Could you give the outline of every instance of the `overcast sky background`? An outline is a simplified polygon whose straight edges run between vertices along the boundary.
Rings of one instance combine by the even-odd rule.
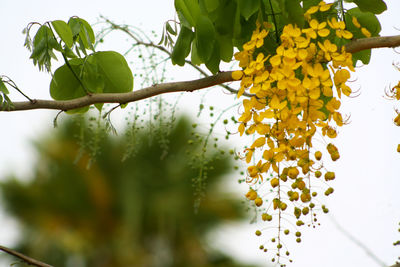
[[[361,247],[351,242],[334,224],[330,216],[386,264],[392,264],[400,254],[400,248],[392,246],[393,242],[400,239],[399,227],[400,215],[400,154],[395,151],[400,139],[400,129],[393,125],[396,104],[400,110],[400,104],[384,99],[384,91],[397,83],[400,79],[400,72],[393,67],[391,63],[400,63],[400,47],[397,53],[391,49],[380,49],[373,52],[371,65],[358,68],[351,88],[360,89],[360,96],[352,99],[344,99],[342,105],[342,113],[351,114],[351,124],[340,129],[339,137],[334,141],[341,153],[341,158],[331,166],[336,172],[336,179],[332,184],[335,190],[328,203],[331,216],[319,215],[322,226],[312,232],[305,229],[301,246],[287,242],[295,261],[292,266],[326,267],[335,266],[380,266],[371,259]],[[29,59],[29,52],[23,47],[24,39],[22,29],[31,21],[43,22],[58,19],[67,20],[71,16],[76,15],[85,19],[90,23],[95,23],[101,14],[118,23],[138,26],[149,33],[153,30],[160,33],[164,22],[174,17],[173,0],[122,1],[118,0],[108,1],[50,1],[38,0],[34,1],[0,0],[0,73],[11,77],[23,91],[32,97],[49,99],[48,87],[51,77],[45,73],[39,73]],[[0,180],[9,173],[28,174],[35,158],[30,141],[52,128],[52,123],[56,111],[0,112],[0,138],[1,142],[0,159]],[[254,236],[254,231],[264,225],[253,225],[229,226],[215,233],[217,240],[213,240],[216,246],[231,252],[239,259],[249,262],[269,263],[269,259],[257,249],[261,239]],[[382,35],[399,35],[400,23],[399,15],[400,3],[396,0],[387,1],[388,11],[379,16],[382,26]],[[0,213],[0,245],[11,246],[17,235],[14,222]],[[217,105],[222,109],[228,107],[230,98],[219,89],[208,93],[207,104]],[[185,80],[196,77],[182,72],[177,68],[170,68],[166,75],[177,80]],[[181,110],[190,112],[190,97],[195,98],[199,96],[191,93]],[[18,94],[12,93],[12,100],[23,100]],[[246,191],[245,185],[237,186],[239,191]],[[237,142],[236,147],[243,145]]]

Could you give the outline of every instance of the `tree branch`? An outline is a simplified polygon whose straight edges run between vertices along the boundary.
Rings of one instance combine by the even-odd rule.
[[[137,101],[165,93],[178,92],[190,92],[201,89],[210,87],[216,85],[220,85],[224,83],[234,81],[232,77],[231,78],[232,71],[228,71],[226,72],[221,72],[215,75],[196,80],[158,84],[153,86],[127,93],[108,93],[88,95],[86,96],[70,100],[61,101],[47,100],[36,100],[21,102],[13,102],[13,106],[8,108],[4,104],[0,106],[0,111],[13,111],[39,109],[50,109],[66,111],[69,110],[83,107],[97,103],[118,103],[123,104]],[[345,45],[346,51],[353,53],[368,49],[388,47],[390,48],[400,46],[400,35],[396,36],[378,37],[365,38],[354,40]]]
[[[59,101],[49,100],[41,100],[33,99],[33,101],[13,102],[13,106],[8,109],[3,110],[3,106],[0,105],[0,110],[5,111],[14,111],[38,109],[50,109],[66,111],[69,110],[83,107],[97,103],[118,103],[123,104],[137,101],[162,94],[176,92],[189,92],[221,84],[227,82],[234,81],[232,77],[232,71],[222,72],[215,75],[195,80],[178,82],[175,82],[159,84],[131,92],[125,93],[108,93],[94,94],[70,100]]]
[[[355,53],[364,50],[376,48],[392,48],[400,46],[400,34],[395,36],[373,37],[353,40],[345,45],[346,51],[350,53]]]
[[[27,256],[11,249],[0,245],[0,250],[15,257],[20,259],[29,265],[40,267],[52,267],[52,266],[34,259]]]

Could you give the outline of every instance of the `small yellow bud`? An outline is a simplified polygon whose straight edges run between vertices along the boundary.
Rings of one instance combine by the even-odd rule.
[[[316,161],[317,159],[319,161],[322,157],[322,153],[320,151],[316,151],[315,154]]]
[[[327,196],[333,193],[334,191],[335,190],[331,187],[329,188],[325,191],[325,195]]]
[[[310,201],[311,199],[311,195],[309,194],[302,193],[300,197],[301,201],[305,203]]]
[[[333,180],[335,179],[335,173],[333,172],[327,172],[324,176],[326,181]]]
[[[271,221],[272,219],[272,215],[266,214],[268,213],[263,213],[262,216],[262,220],[265,221]]]
[[[299,198],[299,193],[297,192],[293,192],[291,195],[289,200],[292,201],[297,201]]]
[[[259,197],[257,197],[254,201],[256,206],[259,207],[263,204],[263,200]]]
[[[295,167],[291,167],[288,172],[288,176],[292,179],[296,179],[299,173],[299,170]]]
[[[308,207],[304,207],[302,211],[303,215],[307,215],[309,212],[309,208]]]
[[[255,190],[251,189],[250,189],[246,195],[246,198],[250,200],[255,200],[257,197],[257,192]]]
[[[297,182],[297,187],[299,190],[303,190],[306,186],[304,181],[302,180],[301,180]]]
[[[272,187],[274,188],[278,186],[279,184],[279,179],[277,178],[272,178],[270,182]]]
[[[284,232],[285,235],[288,235],[290,231],[288,230],[290,229],[285,229]]]
[[[262,234],[260,230],[258,230],[254,233],[258,236],[260,236]]]
[[[335,152],[331,154],[331,158],[334,162],[335,161],[340,158],[340,156],[339,152],[335,151],[337,152]]]

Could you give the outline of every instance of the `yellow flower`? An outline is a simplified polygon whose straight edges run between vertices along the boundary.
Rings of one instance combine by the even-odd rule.
[[[353,37],[353,34],[345,29],[345,25],[344,21],[337,21],[335,17],[334,17],[330,19],[332,20],[328,20],[328,24],[331,28],[336,30],[336,33],[337,37],[341,38],[350,39]]]
[[[271,150],[265,150],[263,154],[263,158],[268,161],[265,164],[265,168],[264,168],[266,172],[272,167],[273,171],[275,171],[277,174],[279,171],[279,167],[278,169],[277,163],[282,161],[284,158],[284,157],[283,153],[274,153],[273,149],[269,149]]]
[[[318,34],[320,37],[324,37],[328,36],[330,32],[329,29],[325,28],[326,26],[326,22],[319,23],[317,20],[313,19],[309,22],[309,24],[310,28],[303,29],[302,31],[304,34],[305,32],[307,36],[313,39],[316,39]]]
[[[317,6],[313,6],[308,9],[305,13],[304,15],[306,19],[310,19],[310,15],[316,13],[318,11],[324,12],[327,11],[331,8],[332,4],[327,4],[323,1],[321,1]]]
[[[268,170],[266,167],[266,163],[262,163],[261,160],[254,166],[249,166],[247,169],[250,178],[247,179],[247,182],[253,182],[254,180],[255,184],[260,178],[262,182],[263,180],[263,178],[261,174],[262,173],[266,172]],[[269,166],[268,167],[269,169]]]
[[[336,45],[331,43],[329,40],[325,40],[323,44],[319,42],[318,41],[318,45],[323,52],[324,52],[324,56],[327,61],[331,61],[332,59],[331,55],[337,52],[337,47]]]
[[[345,84],[350,77],[350,74],[348,70],[344,69],[339,69],[334,75],[334,80],[337,91],[339,98],[341,97],[341,92],[342,92],[347,96],[349,96],[351,93],[351,89]]]

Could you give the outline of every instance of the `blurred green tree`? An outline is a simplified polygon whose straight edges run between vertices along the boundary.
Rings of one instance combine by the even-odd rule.
[[[208,178],[205,185],[204,195],[197,213],[194,208],[195,197],[192,179],[198,175],[198,166],[193,152],[203,149],[201,143],[191,141],[193,137],[192,128],[188,119],[181,118],[171,126],[158,126],[148,129],[141,127],[135,134],[136,141],[132,155],[121,161],[126,150],[124,138],[107,135],[105,131],[97,131],[95,139],[99,141],[99,153],[91,155],[81,149],[74,138],[89,127],[79,127],[83,120],[68,120],[48,137],[40,139],[35,143],[38,154],[38,161],[31,180],[10,177],[0,184],[2,195],[7,211],[20,222],[22,231],[21,238],[16,248],[20,252],[55,266],[94,266],[98,267],[115,266],[244,266],[235,262],[228,256],[207,246],[204,238],[207,232],[225,221],[235,221],[245,217],[239,200],[224,192],[221,187],[222,177],[233,167],[230,158],[216,149],[209,149],[209,163],[207,169]],[[132,134],[123,135],[132,138]]]

